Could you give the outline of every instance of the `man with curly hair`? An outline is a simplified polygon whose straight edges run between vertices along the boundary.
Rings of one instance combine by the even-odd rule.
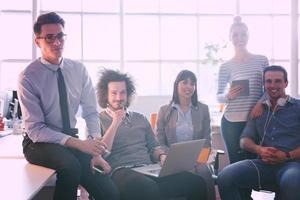
[[[108,149],[112,152],[107,158],[107,162],[112,166],[112,179],[115,183],[120,191],[121,199],[128,200],[157,200],[165,198],[185,196],[189,200],[193,200],[206,199],[205,181],[199,176],[190,172],[183,172],[164,177],[154,178],[147,176],[130,169],[136,165],[153,164],[152,160],[158,161],[163,165],[166,156],[155,137],[151,127],[146,117],[139,113],[133,112],[127,110],[136,91],[133,81],[127,74],[112,70],[105,69],[102,73],[97,86],[97,91],[98,103],[105,110],[100,113],[100,120],[103,137],[102,141],[106,143]]]

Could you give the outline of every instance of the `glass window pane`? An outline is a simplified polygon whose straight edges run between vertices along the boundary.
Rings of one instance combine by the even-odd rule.
[[[165,16],[161,18],[161,58],[164,59],[195,59],[197,58],[197,22],[196,17],[190,16]]]
[[[270,60],[273,56],[273,52],[272,43],[273,39],[272,28],[272,18],[270,17],[256,16],[245,16],[244,18],[243,16],[243,21],[248,25],[249,31],[249,38],[248,47],[249,51],[255,54],[261,54],[267,56]]]
[[[165,13],[196,13],[197,11],[197,7],[198,3],[197,0],[160,0],[160,12]]]
[[[288,14],[290,13],[291,5],[291,1],[274,0],[273,0],[272,6],[273,12],[273,13]],[[299,3],[298,4],[299,6]]]
[[[275,13],[284,14],[290,13],[290,2],[292,1],[273,0],[262,0],[264,1],[258,0],[242,0],[244,1],[240,1],[240,13],[243,14],[270,14]]]
[[[0,6],[1,4],[0,10],[32,10],[32,0],[20,0],[22,1],[18,0],[0,0]]]
[[[161,0],[142,0],[144,1],[138,0],[123,0],[124,4],[124,11],[127,12],[137,12],[144,13],[155,12],[155,13],[159,12],[159,1]]]
[[[71,0],[73,1],[67,0],[41,0],[40,4],[41,10],[46,11],[44,12],[59,11],[81,11],[81,0]]]
[[[243,14],[255,13],[256,14],[262,13],[266,14],[268,13],[272,13],[272,6],[269,5],[272,5],[272,0],[263,0],[265,1],[257,0],[242,0],[244,1],[240,1],[240,13]]]
[[[1,45],[1,53],[3,59],[31,59],[32,53],[32,39],[33,31],[31,19],[31,13],[2,13],[1,20],[1,27],[6,27],[1,30],[1,35],[0,39]]]
[[[202,65],[199,67],[197,76],[198,82],[198,98],[202,100],[200,101],[208,102],[211,104],[216,104],[217,102],[216,97],[217,91],[218,73],[220,62],[219,65],[212,65],[210,64]]]
[[[138,59],[145,59],[143,60],[152,59],[159,59],[159,21],[158,16],[126,16],[124,22],[125,26],[124,27],[124,48],[125,60]]]
[[[158,78],[159,70],[159,64],[157,63],[127,63],[126,62],[124,71],[132,76],[135,83],[136,88],[138,97],[139,96],[150,95],[157,95],[159,90],[159,76]]]
[[[61,16],[65,21],[65,33],[67,34],[67,38],[65,44],[64,56],[67,57],[74,59],[81,59],[81,49],[82,51],[81,42],[81,22],[80,15],[66,14],[61,14]]]
[[[202,14],[234,14],[236,5],[235,7],[236,0],[228,0],[224,1],[216,0],[199,0],[198,12]]]
[[[104,69],[104,68],[109,69],[113,69],[120,70],[120,64],[118,63],[96,63],[84,62],[84,64],[92,80],[94,86],[98,83],[99,77],[99,75],[100,71]]]
[[[92,12],[119,12],[119,0],[84,0],[83,2],[82,0],[82,5],[83,11]]]
[[[2,62],[0,66],[0,89],[1,91],[9,89],[10,90],[16,90],[17,88],[18,75],[19,75],[22,70],[26,68],[31,61],[29,62],[20,62],[12,63]]]
[[[120,36],[119,17],[114,15],[88,15],[83,17],[84,28],[83,29],[83,51],[84,59],[96,59],[115,60],[120,58]]]
[[[204,16],[199,18],[199,49],[200,59],[204,59],[206,62],[208,51],[210,49],[204,48],[208,45],[214,45],[214,46],[219,48],[219,50],[216,55],[212,52],[215,57],[218,58],[225,60],[231,58],[233,54],[231,42],[229,40],[229,29],[231,25],[232,21],[232,17],[220,17],[216,16],[210,17],[212,16],[204,17]]]
[[[193,72],[198,76],[196,65],[196,63],[186,62],[181,62],[179,63],[162,63],[161,66],[161,91],[160,95],[169,95],[169,96],[173,94],[173,84],[176,78],[176,77],[181,70],[185,69],[189,70]]]
[[[274,58],[277,59],[290,59],[291,51],[291,38],[290,29],[291,31],[290,22],[290,17],[284,16],[280,16],[278,17],[274,17],[273,26],[274,27],[273,32],[274,37],[273,41],[274,51]]]

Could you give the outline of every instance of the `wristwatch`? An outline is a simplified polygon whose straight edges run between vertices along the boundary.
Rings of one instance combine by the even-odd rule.
[[[286,160],[286,161],[290,161],[293,160],[289,152],[285,152]]]

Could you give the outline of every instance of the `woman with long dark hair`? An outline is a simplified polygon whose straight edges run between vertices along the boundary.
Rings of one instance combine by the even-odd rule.
[[[171,144],[181,142],[198,139],[206,139],[206,146],[209,147],[211,143],[211,135],[210,118],[208,106],[198,101],[197,90],[197,79],[194,73],[188,70],[182,70],[177,76],[175,82],[174,81],[173,96],[170,103],[161,107],[158,114],[156,133],[160,143],[166,152]],[[198,171],[197,175],[201,176],[205,180],[206,186],[207,200],[211,200],[215,199],[214,181],[212,180],[211,173],[205,165],[198,166]]]

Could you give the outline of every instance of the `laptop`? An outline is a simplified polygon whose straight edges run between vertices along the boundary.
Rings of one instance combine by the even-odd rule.
[[[132,168],[132,170],[136,171],[143,174],[155,177],[162,177],[185,171],[192,171],[197,163],[197,160],[201,150],[204,147],[205,139],[201,139],[199,140],[195,140],[177,143],[175,143],[170,146],[168,154],[165,161],[164,165],[162,166],[161,167],[159,163],[155,164],[146,165],[141,167]]]

